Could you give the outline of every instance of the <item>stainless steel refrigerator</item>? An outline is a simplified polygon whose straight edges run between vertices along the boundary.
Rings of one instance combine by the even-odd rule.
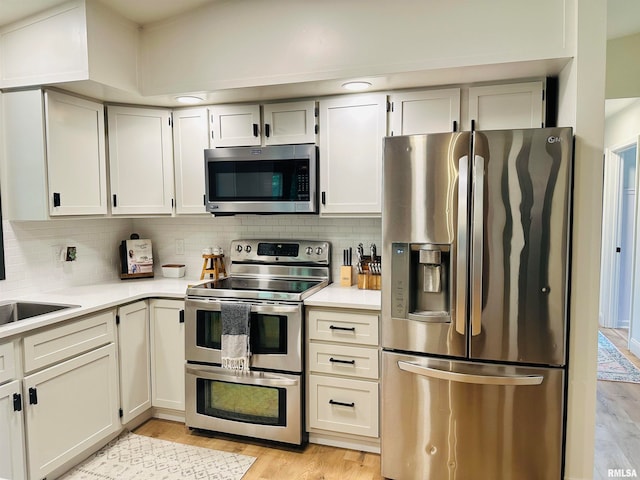
[[[573,137],[571,128],[534,129],[466,132],[384,138],[384,174],[382,315],[382,475],[396,480],[514,480],[550,480],[562,478],[563,458],[568,300],[569,243]]]

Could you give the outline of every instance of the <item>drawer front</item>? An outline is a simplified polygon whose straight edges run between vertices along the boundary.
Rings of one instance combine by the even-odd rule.
[[[13,341],[11,341],[0,345],[0,384],[4,383],[15,378],[16,378],[16,374],[14,350],[14,345]]]
[[[379,406],[377,382],[329,377],[318,375],[309,375],[309,427],[331,431],[371,437],[378,437],[378,414]]]
[[[335,310],[310,309],[308,314],[309,324],[309,338],[312,340],[322,340],[365,345],[378,346],[379,342],[378,330],[379,318],[378,313],[353,312],[349,311]]]
[[[114,341],[115,322],[114,311],[110,310],[103,313],[84,318],[25,337],[23,341],[24,351],[24,360],[25,374],[33,371],[73,357]]]
[[[308,347],[309,357],[309,371],[317,373],[342,375],[360,378],[378,380],[379,376],[379,356],[377,348],[329,344],[310,343]]]

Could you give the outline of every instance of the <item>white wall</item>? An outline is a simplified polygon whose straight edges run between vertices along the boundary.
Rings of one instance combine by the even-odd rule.
[[[219,0],[180,17],[144,27],[141,37],[141,92],[148,95],[269,85],[457,67],[571,57],[574,52],[574,0],[486,0],[482,2],[457,2],[410,0],[330,0],[319,2],[311,0]]]
[[[128,238],[132,230],[132,221],[123,219],[90,219],[60,220],[53,221],[21,222],[3,221],[6,280],[0,282],[0,300],[13,298],[36,291],[58,290],[69,286],[84,285],[98,282],[113,281],[118,278],[118,251],[117,247],[122,239]],[[77,260],[73,262],[60,262],[59,255],[60,249],[68,245],[77,247]]]
[[[569,120],[572,115],[575,119],[574,205],[573,213],[570,318],[567,437],[565,480],[584,480],[593,478],[598,322],[603,168],[604,97],[606,57],[606,0],[579,0],[575,14],[578,22],[576,57],[561,76],[563,98],[560,103],[560,119]]]
[[[640,134],[640,98],[638,98],[623,109],[606,119],[605,127],[604,142],[605,147],[609,148],[622,145],[631,142],[635,142]],[[640,52],[640,44],[637,51]]]
[[[119,280],[119,262],[118,245],[133,232],[153,240],[154,270],[157,277],[161,276],[161,264],[166,263],[184,263],[187,267],[186,277],[199,279],[203,261],[201,255],[203,247],[220,245],[228,252],[231,240],[243,238],[308,239],[329,240],[332,245],[332,279],[338,280],[343,248],[355,248],[361,241],[367,248],[372,241],[381,249],[381,219],[352,219],[346,218],[326,219],[313,215],[280,215],[270,216],[244,215],[231,217],[212,217],[208,216],[136,219],[84,219],[68,220],[60,219],[38,222],[3,222],[5,241],[5,259],[7,280],[0,282],[0,300],[28,294],[34,291],[56,290],[71,286]],[[77,246],[78,258],[73,262],[60,262],[58,252],[66,245]],[[176,239],[184,240],[184,254],[176,255]]]
[[[640,33],[636,34],[609,40],[607,44],[606,85],[606,98],[610,99],[617,98],[621,98],[640,97],[640,62],[637,61],[640,50]]]

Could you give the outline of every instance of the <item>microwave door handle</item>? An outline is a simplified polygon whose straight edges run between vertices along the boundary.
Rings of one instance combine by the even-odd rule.
[[[239,376],[232,371],[219,367],[215,367],[200,365],[196,366],[186,365],[186,373],[205,379],[244,384],[279,387],[294,386],[299,385],[299,380],[281,377],[276,374],[271,374],[264,372],[241,373]]]

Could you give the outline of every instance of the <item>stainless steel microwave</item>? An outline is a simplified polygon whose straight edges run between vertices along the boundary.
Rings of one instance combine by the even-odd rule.
[[[206,210],[215,215],[299,213],[317,213],[317,175],[318,171],[317,148],[314,144],[206,149],[204,153],[206,190]]]

